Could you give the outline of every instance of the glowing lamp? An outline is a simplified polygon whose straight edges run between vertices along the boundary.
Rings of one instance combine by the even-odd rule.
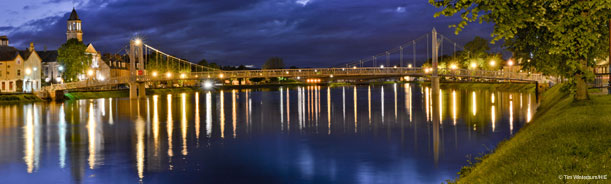
[[[94,71],[90,69],[87,71],[87,75],[90,76],[92,76],[94,73]]]
[[[450,69],[457,69],[458,68],[456,64],[451,64],[450,67]]]
[[[141,45],[142,44],[142,40],[139,38],[137,38],[134,40],[134,44],[137,45]]]
[[[204,86],[205,89],[211,89],[213,87],[213,83],[210,81],[205,81],[203,86]]]

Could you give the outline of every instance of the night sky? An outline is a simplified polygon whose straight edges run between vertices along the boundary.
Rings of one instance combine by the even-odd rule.
[[[58,48],[66,39],[66,21],[74,5],[83,24],[83,39],[85,43],[93,43],[97,50],[104,53],[117,53],[128,44],[129,39],[135,36],[141,36],[146,43],[173,55],[196,62],[203,58],[224,65],[253,64],[260,67],[268,57],[278,56],[283,58],[287,66],[314,67],[325,67],[356,60],[379,53],[431,31],[434,26],[441,33],[463,45],[477,35],[488,39],[493,25],[472,23],[459,35],[453,35],[453,29],[447,26],[460,21],[459,17],[447,17],[433,18],[433,14],[438,11],[425,0],[213,0],[208,1],[192,0],[156,1],[142,0],[3,0],[0,3],[0,35],[8,35],[12,46],[22,49],[26,48],[30,42],[35,42],[37,50],[43,50],[45,45],[49,50]],[[424,56],[424,51],[417,51]]]

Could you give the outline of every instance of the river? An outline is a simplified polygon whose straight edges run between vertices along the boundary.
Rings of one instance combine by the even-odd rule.
[[[157,95],[149,95],[146,99],[132,100],[125,98],[105,98],[69,101],[58,103],[0,104],[0,183],[264,183],[438,183],[457,177],[457,173],[469,160],[493,149],[501,141],[509,138],[530,121],[536,108],[535,94],[529,93],[442,88],[439,107],[433,107],[431,89],[417,84],[389,84],[336,87],[314,86],[205,91]],[[434,115],[441,119],[439,126],[433,126]]]

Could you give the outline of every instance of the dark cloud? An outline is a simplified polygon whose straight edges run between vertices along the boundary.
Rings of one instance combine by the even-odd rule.
[[[158,48],[174,55],[196,61],[203,58],[226,65],[243,64],[261,65],[267,58],[274,56],[283,57],[287,65],[308,66],[330,66],[376,54],[427,33],[434,27],[441,33],[463,44],[470,40],[476,35],[487,37],[492,29],[491,24],[471,25],[457,37],[447,25],[458,22],[458,17],[447,17],[433,18],[433,14],[438,10],[423,1],[381,0],[377,1],[333,0],[313,0],[305,5],[299,4],[294,0],[231,0],[215,1],[185,0],[168,1],[128,0],[107,1],[103,0],[91,0],[76,7],[83,22],[84,42],[93,42],[98,50],[114,53],[123,49],[131,38],[135,36],[143,37],[147,44]],[[9,32],[12,43],[19,47],[25,47],[31,41],[55,49],[65,41],[65,21],[71,12],[66,12],[63,16],[49,17],[42,17],[19,28],[11,27],[0,27],[0,31]],[[417,53],[424,58],[425,43],[421,42]],[[48,3],[57,3],[57,0],[52,0]]]

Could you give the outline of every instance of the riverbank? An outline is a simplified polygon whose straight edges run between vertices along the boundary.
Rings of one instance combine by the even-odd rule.
[[[31,102],[36,102],[45,101],[32,94],[0,94],[0,103],[4,104],[7,103],[12,103]]]
[[[542,96],[542,101],[533,120],[513,137],[505,142],[500,143],[492,153],[486,155],[473,165],[463,167],[459,173],[459,180],[455,183],[504,183],[508,181],[515,183],[558,183],[570,181],[577,182],[599,182],[602,180],[567,180],[566,176],[578,175],[587,176],[608,175],[607,178],[611,180],[611,156],[611,117],[611,95],[592,95],[592,100],[581,102],[573,102],[573,96],[562,91],[559,84],[545,92]]]
[[[111,90],[107,91],[103,91],[85,92],[86,91],[80,92],[71,92],[64,94],[65,98],[68,100],[86,99],[107,98],[112,98],[129,97],[129,90]]]
[[[537,86],[533,83],[496,83],[488,82],[490,83],[478,82],[441,82],[440,85],[441,88],[467,89],[475,89],[495,91],[508,91],[529,92],[535,92]],[[422,84],[426,86],[430,86],[430,82],[422,82]]]
[[[123,89],[125,90],[120,90],[98,91],[84,91],[70,92],[63,95],[69,100],[87,99],[106,98],[118,98],[129,97],[129,89]],[[199,87],[184,87],[182,88],[164,88],[146,89],[146,93],[149,95],[175,93],[190,92],[199,90]]]

